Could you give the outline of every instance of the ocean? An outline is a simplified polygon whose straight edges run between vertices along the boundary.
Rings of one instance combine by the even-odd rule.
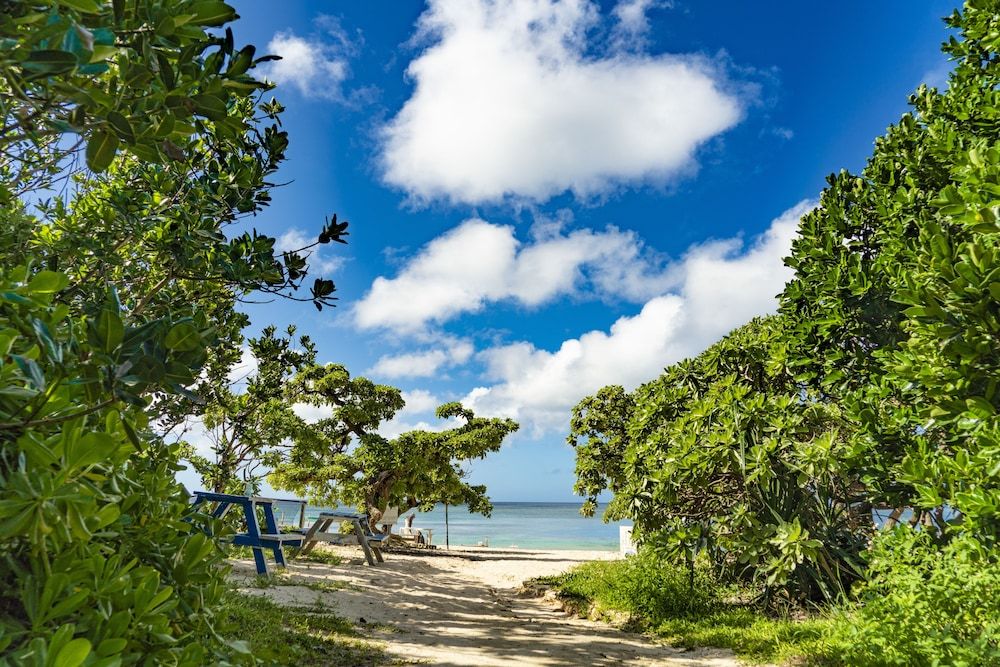
[[[628,522],[605,524],[600,518],[604,508],[603,504],[592,519],[579,515],[580,503],[495,502],[492,514],[489,518],[476,514],[470,514],[464,506],[449,506],[448,511],[448,543],[452,546],[484,546],[508,548],[612,550],[617,551],[619,547],[619,525],[632,525]],[[430,512],[411,511],[417,513],[412,526],[416,529],[426,528],[433,530],[432,543],[442,549],[446,543],[445,510],[443,505],[438,505]],[[297,525],[299,514],[298,504],[278,502],[274,507],[280,523]],[[306,526],[310,525],[324,508],[308,506],[305,513]],[[401,519],[395,527],[403,525]]]

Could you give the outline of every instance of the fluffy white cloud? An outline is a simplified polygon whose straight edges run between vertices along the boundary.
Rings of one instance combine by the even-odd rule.
[[[647,41],[645,37],[650,28],[647,12],[654,7],[671,7],[673,3],[666,0],[621,0],[614,8],[612,12],[617,22],[612,31],[612,42],[616,49],[623,51],[631,51],[644,48]]]
[[[316,238],[307,236],[304,231],[298,228],[291,228],[276,239],[275,250],[279,252],[296,251],[307,247],[316,243]],[[312,273],[318,272],[319,274],[328,275],[340,269],[344,261],[344,257],[329,257],[317,247],[305,252]]]
[[[742,102],[728,90],[723,74],[711,60],[695,55],[652,55],[626,52],[614,45],[643,31],[650,0],[622,2],[616,10],[615,36],[604,57],[595,57],[590,38],[602,21],[598,6],[590,0],[432,0],[418,23],[416,42],[429,44],[406,70],[415,85],[413,94],[381,133],[383,178],[420,201],[441,198],[457,202],[479,203],[511,196],[542,200],[570,189],[580,196],[600,192],[617,184],[638,181],[662,181],[692,167],[697,146],[735,125],[742,116]]]
[[[317,32],[307,37],[302,37],[289,30],[277,32],[268,44],[268,53],[280,56],[281,60],[265,63],[262,67],[264,76],[280,85],[295,87],[302,95],[347,103],[352,103],[358,94],[366,95],[368,91],[358,91],[346,96],[343,87],[350,74],[349,59],[356,55],[363,40],[360,31],[350,36],[336,17],[321,15],[315,21]]]
[[[402,397],[405,403],[404,407],[399,414],[417,414],[427,412],[433,412],[443,402],[436,396],[429,391],[417,389],[419,390],[405,391],[402,392]]]
[[[586,284],[603,296],[640,302],[664,291],[676,281],[674,273],[631,232],[609,227],[603,231],[583,229],[564,234],[557,225],[536,226],[534,241],[524,245],[515,237],[514,227],[491,224],[480,219],[469,220],[429,243],[392,278],[378,277],[353,312],[357,324],[363,328],[385,327],[403,331],[416,331],[428,323],[445,321],[465,312],[479,311],[489,302],[512,300],[524,306],[537,306],[562,295],[576,293]],[[381,359],[375,367],[385,376],[430,375],[449,358],[443,351],[432,351]]]
[[[607,331],[592,331],[566,341],[555,351],[541,350],[526,342],[494,347],[479,354],[495,384],[473,389],[462,401],[483,415],[508,415],[534,427],[535,431],[565,427],[570,409],[583,397],[608,384],[620,384],[630,389],[652,378],[665,366],[699,352],[734,328],[759,315],[775,311],[776,296],[792,273],[781,261],[789,253],[799,217],[814,205],[805,201],[773,221],[768,231],[745,248],[739,239],[706,243],[692,248],[674,268],[678,281],[675,291],[650,299],[637,315],[621,318]]]
[[[443,341],[446,346],[432,349],[395,355],[383,355],[368,372],[373,375],[390,378],[417,377],[431,377],[444,367],[465,363],[471,356],[474,350],[472,344],[463,340]]]
[[[440,424],[435,424],[428,426],[426,421],[418,421],[414,423],[409,420],[416,416],[425,416],[432,419],[434,411],[442,402],[439,398],[430,392],[418,389],[410,391],[402,391],[402,397],[405,403],[404,407],[396,413],[395,417],[382,425],[380,432],[388,437],[392,437],[406,431],[421,428],[428,430],[441,430],[447,427]],[[307,422],[312,423],[331,417],[333,413],[332,405],[318,406],[302,403],[292,405],[293,412]]]
[[[256,375],[259,364],[258,360],[248,346],[243,346],[241,349],[241,356],[240,361],[233,365],[230,369],[227,377],[229,384],[234,386],[237,391],[241,391],[246,385],[247,380]]]

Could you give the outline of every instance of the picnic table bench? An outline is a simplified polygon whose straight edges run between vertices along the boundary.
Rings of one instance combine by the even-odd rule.
[[[280,533],[274,516],[273,499],[251,496],[199,491],[194,494],[194,505],[205,503],[216,503],[210,513],[213,518],[221,519],[234,507],[240,507],[243,511],[247,529],[247,533],[238,533],[232,537],[232,543],[241,546],[247,546],[252,548],[258,574],[265,575],[269,573],[268,564],[263,551],[266,547],[272,551],[277,566],[282,567],[286,566],[283,548],[286,544],[295,547],[303,544],[303,535],[299,533]],[[262,509],[266,532],[261,532],[256,511],[258,506]]]
[[[376,534],[369,529],[367,517],[363,514],[347,511],[334,510],[321,512],[315,522],[305,533],[300,535],[303,541],[295,557],[306,554],[319,542],[344,544],[356,541],[361,547],[369,565],[385,562],[381,552],[383,543],[388,540],[389,534]],[[352,524],[352,533],[345,534],[329,531],[330,526],[335,522],[340,523],[347,522]]]

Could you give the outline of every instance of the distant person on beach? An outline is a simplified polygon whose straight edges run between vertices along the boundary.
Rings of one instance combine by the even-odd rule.
[[[417,529],[415,532],[412,525],[415,517],[415,513],[411,513],[405,517],[404,524],[408,534],[415,535],[415,540],[417,544],[425,544],[425,538],[421,530]]]

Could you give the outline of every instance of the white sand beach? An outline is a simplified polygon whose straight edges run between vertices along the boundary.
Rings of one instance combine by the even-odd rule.
[[[556,574],[584,561],[618,557],[615,552],[480,549],[470,548],[428,551],[393,551],[386,553],[386,563],[373,567],[365,564],[359,548],[329,547],[346,559],[338,566],[292,560],[279,585],[267,588],[244,587],[246,593],[264,595],[285,606],[310,606],[319,603],[364,629],[365,633],[384,645],[393,664],[490,667],[513,666],[543,667],[596,666],[732,667],[739,664],[729,651],[713,649],[686,650],[666,646],[605,624],[577,618],[563,611],[552,599],[518,597],[521,582],[533,577]],[[255,575],[251,561],[235,563],[234,578],[249,583]]]

